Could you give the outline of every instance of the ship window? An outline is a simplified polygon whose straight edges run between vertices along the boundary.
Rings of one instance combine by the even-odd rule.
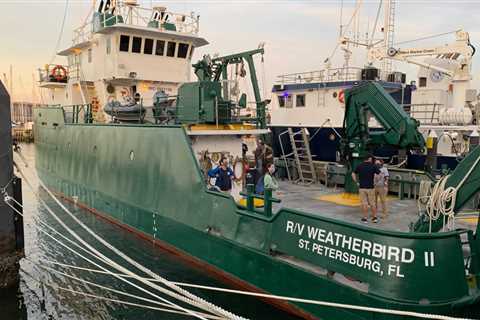
[[[296,97],[296,107],[305,107],[305,94],[297,94]]]
[[[425,77],[420,77],[419,80],[419,87],[426,87],[427,85],[427,78]]]
[[[277,97],[279,98],[278,99],[279,107],[285,107],[285,97],[281,95]]]
[[[292,108],[293,106],[293,102],[292,95],[288,95],[285,99],[285,107],[288,108]]]
[[[135,53],[141,53],[142,38],[140,37],[133,37],[132,40],[132,52]]]
[[[178,47],[178,51],[177,56],[179,58],[185,58],[187,57],[189,45],[185,43],[179,43]]]
[[[153,48],[154,40],[152,39],[147,38],[145,39],[144,48],[144,54],[152,54],[153,52]]]
[[[124,52],[128,52],[129,50],[130,37],[126,35],[121,35],[120,38],[120,45],[119,50]]]
[[[111,37],[107,37],[106,40],[106,54],[110,54],[111,52]]]
[[[176,42],[168,42],[167,47],[167,51],[166,55],[169,57],[173,57],[175,56]]]
[[[165,41],[161,40],[157,40],[156,43],[156,47],[155,54],[161,56],[163,56],[164,53]]]
[[[90,47],[88,50],[88,62],[91,63],[92,61],[92,50]]]

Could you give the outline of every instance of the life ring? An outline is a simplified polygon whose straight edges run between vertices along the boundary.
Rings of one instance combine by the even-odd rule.
[[[55,80],[60,81],[66,80],[67,76],[67,71],[64,66],[59,65],[57,65],[52,69],[51,74],[51,75]]]
[[[233,162],[232,165],[236,180],[237,181],[242,181],[244,176],[245,170],[243,159],[237,156]]]
[[[338,94],[338,100],[340,103],[344,103],[345,102],[344,97],[344,90],[340,90]]]

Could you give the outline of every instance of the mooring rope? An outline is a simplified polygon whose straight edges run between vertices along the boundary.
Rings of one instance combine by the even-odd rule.
[[[215,305],[197,296],[192,294],[186,290],[170,283],[168,280],[161,277],[145,267],[141,265],[110,244],[95,233],[69,211],[41,181],[39,181],[41,187],[45,189],[52,199],[76,222],[96,239],[108,248],[133,265],[144,272],[160,281],[166,286],[176,291],[177,293],[168,289],[161,287],[154,283],[145,280],[141,277],[108,258],[86,242],[72,230],[61,220],[38,194],[22,170],[18,170],[29,187],[40,202],[62,227],[83,245],[94,253],[98,258],[112,267],[123,273],[129,274],[133,276],[138,280],[146,285],[174,298],[214,314],[227,317],[228,319],[245,320],[245,318],[238,316]],[[164,299],[142,288],[144,292],[157,298]],[[165,299],[164,302],[172,303]],[[188,312],[189,309],[184,310]]]
[[[180,300],[215,314],[228,317],[230,319],[245,319],[221,308],[173,284],[168,280],[160,276],[144,266],[140,264],[106,241],[87,226],[68,210],[45,185],[42,181],[39,181],[40,186],[45,189],[52,199],[78,224],[98,241],[111,250],[116,254],[143,272],[160,281],[166,286],[178,292],[181,295],[178,295],[149,281],[145,280],[107,257],[86,242],[72,230],[60,219],[54,213],[51,209],[49,211],[60,224],[75,238],[83,244],[83,245],[108,261],[108,264],[120,271],[135,276],[137,280],[153,288],[163,292]],[[46,204],[41,198],[40,200],[46,207]]]
[[[76,295],[76,294],[97,299],[125,305],[137,307],[145,309],[149,309],[168,313],[179,314],[188,316],[192,316],[191,314],[182,311],[164,308],[157,307],[141,304],[131,302],[117,299],[110,298],[81,291],[63,287],[57,285],[46,281],[39,280],[27,272],[24,272],[24,274],[28,275],[31,279],[38,283],[48,286],[55,290],[65,291],[70,292]],[[214,317],[207,315],[205,315],[207,319],[218,320],[224,320],[225,318]]]
[[[440,315],[420,313],[411,311],[397,310],[379,308],[338,303],[276,295],[222,288],[177,282],[171,282],[167,280],[172,286],[182,286],[231,293],[281,300],[325,306],[329,307],[362,311],[412,317],[426,319],[451,320],[471,320],[473,319],[462,318]],[[157,275],[151,279],[141,277],[120,266],[123,269],[129,271],[128,273],[118,274],[110,271],[98,264],[85,257],[52,236],[37,226],[36,227],[41,231],[68,249],[102,270],[91,269],[48,261],[49,262],[65,267],[70,267],[87,271],[109,274],[125,282],[136,286],[124,278],[130,277],[138,280],[150,286],[155,288],[151,282],[163,282],[165,280]],[[76,220],[78,220],[70,211],[61,204],[48,188],[42,186],[59,205]],[[51,210],[35,191],[22,172],[20,172],[36,196],[47,209],[50,213]],[[4,192],[6,203],[19,214],[22,215],[16,208],[9,203],[9,200],[15,200]],[[198,314],[190,314],[193,311],[177,306],[191,315],[201,318]],[[78,294],[83,294],[87,296],[93,296],[99,299],[109,299],[86,293],[78,292]],[[76,291],[71,289],[58,287],[59,290]],[[64,223],[53,213],[54,216],[60,224]],[[156,297],[152,292],[138,288]],[[111,299],[109,301],[124,303],[119,300]],[[68,230],[72,235],[76,233],[72,230]],[[106,258],[106,262],[111,260],[100,254],[100,256]],[[124,304],[137,305],[132,303],[127,302]],[[471,173],[472,169],[467,173],[467,177]],[[466,180],[466,176],[462,181],[460,185]],[[154,307],[144,306],[153,309],[157,309]],[[226,319],[238,319],[228,317]],[[174,304],[167,300],[170,305]],[[478,160],[476,161],[473,167],[477,164]]]
[[[111,275],[120,280],[129,284],[143,292],[144,292],[156,298],[161,300],[175,308],[177,307],[193,316],[194,316],[200,319],[206,320],[206,318],[196,314],[195,311],[190,310],[182,307],[141,287],[134,283],[123,278],[117,274],[110,271],[106,268],[100,265],[88,258],[81,254],[53,236],[46,231],[41,227],[34,225],[36,229],[47,236],[51,239],[78,256],[90,263],[106,272],[107,274]],[[24,215],[8,202],[14,198],[8,199],[7,195],[5,202],[9,206],[18,214]],[[136,275],[130,274],[131,278],[137,279],[140,277]],[[48,206],[47,210],[51,209]],[[180,298],[180,301],[185,300]],[[95,256],[93,253],[89,252],[91,254]],[[163,292],[166,294],[171,295],[165,292]],[[169,291],[166,288],[165,291]],[[189,301],[183,301],[188,302]]]
[[[179,286],[201,289],[236,294],[259,297],[264,298],[282,300],[310,304],[349,309],[379,313],[407,316],[426,319],[451,320],[473,320],[466,318],[460,318],[448,316],[432,314],[427,314],[416,312],[369,307],[347,304],[335,303],[331,302],[308,299],[297,298],[288,296],[277,295],[255,292],[231,289],[219,287],[194,284],[182,282],[172,282]],[[89,272],[105,274],[103,271],[88,268],[65,264],[45,259],[41,259],[43,262],[60,266],[66,268],[70,268]],[[119,276],[128,278],[130,276],[122,274],[118,274]],[[156,281],[156,279],[148,279],[151,281]]]

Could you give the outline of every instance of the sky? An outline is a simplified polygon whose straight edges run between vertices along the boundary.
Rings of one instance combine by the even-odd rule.
[[[323,61],[330,56],[337,43],[342,11],[342,24],[346,24],[354,11],[355,1],[343,0],[258,0],[224,0],[156,1],[138,1],[146,6],[157,5],[166,6],[170,11],[189,13],[193,11],[200,16],[200,34],[211,43],[197,50],[192,61],[197,61],[204,54],[227,54],[256,48],[260,42],[265,42],[264,63],[258,66],[258,75],[264,92],[269,92],[278,75],[283,74],[324,69]],[[0,79],[9,74],[10,64],[13,68],[14,100],[34,100],[38,93],[33,90],[38,68],[52,61],[59,37],[59,49],[66,48],[70,44],[74,28],[79,26],[88,14],[92,0],[0,0]],[[448,32],[462,28],[469,32],[472,44],[480,49],[480,7],[480,0],[459,1],[431,0],[397,0],[395,20],[395,43],[417,39],[424,36]],[[371,34],[380,0],[364,0],[359,15],[359,33],[364,39],[366,31]],[[401,48],[438,46],[454,40],[453,33],[445,36],[403,44]],[[473,60],[473,87],[480,90],[480,50]],[[354,50],[352,65],[362,66],[366,61],[366,51],[358,47]],[[410,80],[414,80],[417,67],[402,63],[395,63],[396,68],[405,72]],[[333,59],[333,65],[342,66],[343,54],[339,49]],[[63,34],[61,27],[66,5],[67,9]],[[61,58],[56,58],[55,63],[66,63]],[[377,36],[383,23],[381,19],[377,29]]]

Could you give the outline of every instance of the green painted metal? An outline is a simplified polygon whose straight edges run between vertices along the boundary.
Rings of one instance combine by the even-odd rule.
[[[177,104],[177,111],[178,123],[199,123],[203,122],[210,123],[216,122],[223,123],[228,123],[231,119],[232,111],[236,108],[243,108],[246,104],[246,97],[242,96],[241,101],[238,105],[233,102],[228,100],[228,87],[224,86],[222,93],[221,86],[221,81],[228,80],[228,71],[227,66],[231,64],[240,64],[242,68],[240,75],[245,77],[243,66],[245,60],[249,66],[250,79],[256,103],[256,118],[241,119],[245,121],[253,121],[258,128],[266,129],[266,106],[269,102],[262,100],[258,83],[253,57],[258,54],[264,54],[264,49],[257,49],[212,59],[207,56],[192,66],[199,81],[195,82],[182,84],[179,89]],[[205,92],[202,89],[198,90],[198,87],[202,88],[206,86],[212,87],[211,91]],[[214,119],[210,117],[204,117],[205,113],[215,114]],[[214,104],[210,103],[213,98]]]
[[[34,110],[37,157],[36,163],[39,176],[47,185],[69,197],[77,196],[80,202],[155,239],[169,244],[184,253],[197,258],[234,277],[273,294],[367,306],[462,316],[478,316],[479,296],[477,287],[467,287],[470,277],[463,261],[461,231],[430,234],[386,232],[285,208],[271,215],[238,206],[229,195],[207,190],[188,138],[182,126],[74,124],[64,124],[62,108],[39,108]],[[299,308],[321,319],[406,319],[401,317],[299,304]],[[333,273],[358,280],[351,282],[332,276]],[[472,258],[478,263],[478,256]]]
[[[345,188],[346,192],[354,193],[358,191],[356,183],[352,180],[351,173],[365,158],[374,148],[383,145],[388,145],[404,149],[410,148],[423,148],[425,144],[423,137],[417,129],[419,125],[418,121],[410,117],[395,101],[385,90],[382,86],[375,82],[367,82],[367,83],[354,87],[345,91],[345,104],[346,108],[343,127],[346,136],[342,139],[341,150],[344,158],[347,162],[347,174],[345,180]],[[369,130],[368,120],[371,114],[382,126],[382,130],[374,131]]]
[[[459,212],[480,190],[480,163],[476,163],[480,156],[480,146],[478,146],[470,152],[457,166],[450,174],[446,183],[445,188],[453,187],[458,189],[455,201],[454,212]],[[430,222],[428,216],[424,213],[416,223],[415,222],[414,230],[418,232],[430,232]],[[443,228],[443,219],[439,219],[432,222],[431,231],[436,232]],[[473,169],[467,177],[467,174],[472,168]]]

